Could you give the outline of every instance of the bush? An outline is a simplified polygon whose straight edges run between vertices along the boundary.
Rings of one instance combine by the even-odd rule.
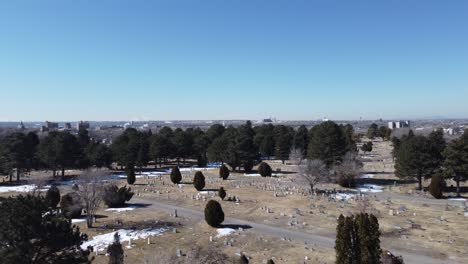
[[[241,257],[239,259],[238,263],[241,264],[249,264],[249,260],[248,259],[245,255],[241,255]]]
[[[83,206],[83,202],[79,194],[75,192],[71,192],[63,196],[61,200],[60,205],[62,213],[66,218],[71,219],[80,217],[82,213]]]
[[[381,256],[381,263],[384,264],[404,264],[403,258],[400,256],[398,257],[393,255],[391,252],[387,251],[383,251],[382,255]]]
[[[271,259],[269,260],[268,260],[267,264],[275,264],[275,262]]]
[[[263,177],[271,177],[272,175],[272,168],[267,163],[263,162],[259,165],[258,170],[259,174]]]
[[[52,186],[47,192],[45,198],[50,208],[56,208],[59,202],[60,202],[61,194],[60,196],[60,191],[56,186]]]
[[[202,172],[201,171],[197,171],[195,174],[193,182],[194,186],[197,189],[195,190],[202,191],[204,189],[205,185],[205,178]]]
[[[128,184],[133,185],[135,183],[136,179],[135,173],[135,169],[134,165],[129,165],[126,167],[127,179]]]
[[[110,208],[117,208],[125,206],[126,202],[130,201],[134,194],[131,190],[131,188],[127,188],[126,186],[119,188],[115,185],[109,185],[104,188],[103,199],[104,203]]]
[[[219,227],[224,220],[225,215],[220,204],[214,200],[210,200],[207,204],[205,209],[204,211],[205,215],[205,219],[208,225],[212,227]]]
[[[431,182],[429,186],[429,191],[432,196],[437,199],[439,199],[443,198],[443,192],[446,186],[446,183],[442,175],[440,174],[436,174],[432,176]]]
[[[337,183],[341,186],[347,188],[352,188],[356,186],[356,181],[354,176],[348,175],[339,175]]]
[[[252,170],[254,166],[254,165],[253,161],[249,161],[251,160],[247,161],[244,164],[244,168],[245,172],[249,172],[252,171]]]
[[[221,187],[218,192],[219,197],[223,200],[224,200],[227,194],[226,193],[226,192],[223,187]]]
[[[223,164],[220,168],[219,172],[220,178],[223,178],[221,179],[225,180],[229,177],[230,173],[229,169],[224,165]]]
[[[109,245],[107,251],[107,252],[109,256],[109,264],[123,264],[124,262],[124,251],[120,242],[120,237],[117,231],[114,236],[114,240],[113,244]]]
[[[182,176],[178,167],[176,166],[174,166],[172,170],[170,175],[171,181],[175,184],[179,184],[181,182],[182,178]]]

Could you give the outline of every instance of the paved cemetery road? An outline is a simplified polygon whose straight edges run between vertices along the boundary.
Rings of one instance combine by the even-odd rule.
[[[235,218],[227,217],[224,222],[225,225],[236,226],[250,226],[254,232],[268,236],[291,239],[295,241],[303,241],[310,245],[327,248],[333,248],[335,241],[334,236],[325,236],[298,231],[289,230],[274,226],[247,221]],[[149,207],[159,210],[165,211],[172,214],[177,209],[177,214],[182,217],[188,217],[193,219],[202,220],[204,219],[204,212],[169,204],[149,199],[133,198],[132,202],[151,204]],[[430,251],[423,251],[397,250],[395,249],[391,252],[403,256],[405,263],[412,264],[449,264],[462,263],[453,261],[436,259],[429,256]]]
[[[377,193],[371,194],[369,195],[374,195],[380,199],[385,199],[389,198],[392,200],[399,200],[410,203],[424,204],[431,205],[439,205],[443,206],[449,204],[447,205],[456,206],[463,206],[464,201],[455,200],[439,199],[441,200],[431,198],[414,196],[396,193],[390,192],[383,192],[381,193]]]

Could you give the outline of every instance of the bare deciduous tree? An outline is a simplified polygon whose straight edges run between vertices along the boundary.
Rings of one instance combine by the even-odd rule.
[[[294,162],[299,165],[301,164],[304,159],[304,151],[298,148],[292,147],[290,151],[289,157],[289,161],[290,160]]]
[[[355,186],[356,178],[360,175],[363,165],[362,161],[361,161],[356,153],[353,152],[349,152],[344,155],[340,164],[335,167],[335,173],[338,182],[341,186],[351,188]]]
[[[84,202],[85,208],[87,215],[87,225],[89,229],[93,226],[95,214],[99,207],[102,201],[103,189],[102,176],[106,175],[106,171],[101,169],[96,169],[92,170],[85,170],[79,178],[79,185],[78,192]]]
[[[324,183],[330,181],[330,174],[328,169],[326,165],[323,161],[316,159],[312,160],[305,160],[302,164],[298,166],[298,173],[301,177],[310,187],[310,193],[312,194],[314,190],[315,185],[319,183]]]

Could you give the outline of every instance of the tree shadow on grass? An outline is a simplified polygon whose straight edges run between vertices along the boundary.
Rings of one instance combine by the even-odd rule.
[[[360,178],[355,180],[357,185],[367,184],[371,184],[383,186],[390,186],[395,184],[395,181],[397,185],[406,184],[413,184],[418,182],[414,180],[394,179],[383,179],[365,178]]]

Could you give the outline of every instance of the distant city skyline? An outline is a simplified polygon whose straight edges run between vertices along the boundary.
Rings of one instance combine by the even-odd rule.
[[[214,0],[200,1],[66,1],[44,0],[40,1],[5,1],[0,4],[0,89],[0,121],[57,121],[220,120],[256,120],[272,117],[282,120],[314,120],[326,118],[333,120],[377,120],[448,118],[468,118],[468,1],[455,0],[450,2],[419,0],[411,1],[273,1],[259,0],[223,2]]]

